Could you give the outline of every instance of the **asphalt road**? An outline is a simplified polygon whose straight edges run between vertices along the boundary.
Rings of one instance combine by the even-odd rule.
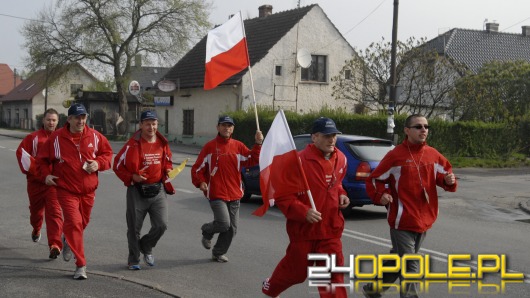
[[[75,281],[71,279],[75,265],[58,259],[49,262],[45,236],[37,245],[30,240],[29,214],[24,175],[19,172],[14,152],[20,140],[0,136],[0,279],[0,296],[19,297],[121,297],[141,296],[158,297],[170,296],[183,297],[262,297],[260,290],[262,280],[270,275],[278,261],[283,257],[288,241],[285,231],[285,219],[278,210],[272,209],[261,219],[250,214],[262,203],[259,197],[242,206],[238,233],[228,254],[230,262],[223,264],[210,261],[210,253],[200,245],[200,225],[212,219],[211,210],[200,192],[191,185],[188,167],[173,181],[178,194],[169,198],[169,228],[155,249],[156,267],[143,266],[141,271],[127,271],[127,252],[125,210],[125,188],[111,171],[100,173],[100,184],[90,222],[85,232],[88,279],[84,281]],[[493,274],[483,282],[474,281],[457,285],[445,282],[430,285],[427,297],[472,296],[528,297],[530,265],[530,215],[518,208],[518,203],[530,199],[528,189],[530,177],[528,169],[495,171],[471,170],[455,170],[460,184],[458,193],[441,193],[439,220],[429,232],[422,251],[433,259],[432,270],[436,272],[447,272],[447,254],[472,254],[475,261],[477,254],[506,254],[508,259],[507,269],[527,274],[527,279],[519,283],[502,285],[497,274]],[[356,209],[346,220],[346,228],[343,237],[344,254],[387,254],[390,245],[384,207],[366,206]],[[286,291],[281,297],[318,297],[317,290],[305,282]],[[350,297],[360,297],[354,287]],[[472,262],[464,262],[474,270],[477,266]],[[150,227],[147,219],[143,231]],[[397,297],[396,293],[386,297]]]

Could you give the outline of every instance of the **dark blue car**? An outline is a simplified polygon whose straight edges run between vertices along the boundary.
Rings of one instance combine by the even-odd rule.
[[[372,203],[366,192],[365,181],[369,175],[375,168],[388,151],[394,148],[392,142],[388,140],[364,136],[339,134],[337,137],[336,147],[347,156],[348,169],[347,173],[342,183],[350,199],[350,204],[347,208],[343,209],[343,214],[347,215],[351,213],[353,207],[358,207]],[[252,195],[261,195],[259,181],[259,174],[260,170],[259,165],[254,167],[242,168],[242,174],[244,191],[244,195],[241,200],[243,202],[249,200]],[[303,149],[312,142],[310,134],[305,134],[292,137],[298,151]]]

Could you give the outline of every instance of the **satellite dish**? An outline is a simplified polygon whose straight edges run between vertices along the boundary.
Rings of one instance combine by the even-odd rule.
[[[307,68],[310,67],[312,60],[311,53],[306,48],[302,48],[298,50],[297,55],[297,61],[299,65],[303,68]]]

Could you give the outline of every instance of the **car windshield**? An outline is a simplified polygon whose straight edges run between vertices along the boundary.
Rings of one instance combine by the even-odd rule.
[[[356,155],[362,160],[369,161],[379,161],[385,156],[387,152],[391,150],[394,146],[389,142],[373,140],[363,140],[361,141],[353,141],[344,144],[352,150],[352,152]]]

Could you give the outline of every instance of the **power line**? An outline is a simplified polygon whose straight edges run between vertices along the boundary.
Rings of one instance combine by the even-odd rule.
[[[40,22],[44,23],[47,21],[33,19],[21,17],[10,15],[0,13],[0,16],[3,16],[13,18],[25,20],[32,21]]]
[[[384,0],[380,2],[378,6],[377,6],[365,17],[358,23],[353,27],[344,33],[344,35],[348,34],[350,32],[360,25],[361,24],[369,17],[379,9],[386,0]]]

